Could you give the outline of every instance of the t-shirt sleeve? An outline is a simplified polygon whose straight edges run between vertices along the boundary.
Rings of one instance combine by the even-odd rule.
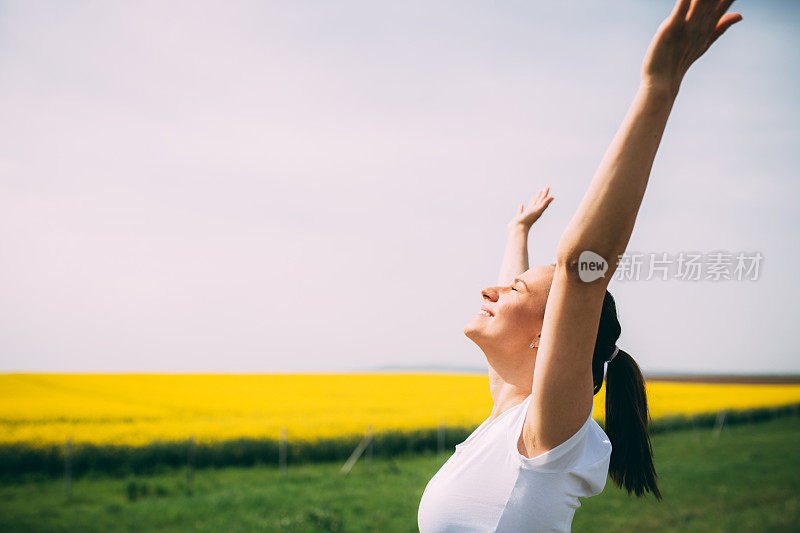
[[[585,423],[568,439],[551,450],[532,458],[526,457],[520,453],[515,444],[514,448],[521,468],[532,471],[568,474],[576,483],[577,496],[582,497],[592,496],[601,493],[606,483],[611,452],[611,443],[600,426],[589,416]]]

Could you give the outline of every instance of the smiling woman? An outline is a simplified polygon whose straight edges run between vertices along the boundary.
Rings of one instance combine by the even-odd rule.
[[[452,531],[568,531],[581,498],[601,493],[609,473],[616,485],[641,497],[648,491],[660,500],[648,431],[649,416],[643,375],[633,358],[615,345],[621,332],[614,299],[607,289],[619,257],[627,247],[664,128],[686,71],[728,27],[742,19],[739,14],[726,14],[733,0],[680,0],[658,29],[645,56],[639,90],[573,218],[559,241],[556,264],[528,268],[527,239],[531,227],[552,201],[547,188],[539,192],[509,223],[509,234],[498,285],[482,289],[483,307],[464,328],[464,334],[483,350],[489,365],[490,391],[495,404],[490,415],[429,482],[420,501],[418,523],[421,533]],[[606,378],[606,430],[591,418],[595,398]],[[605,265],[586,280],[580,276],[579,262],[588,254]]]

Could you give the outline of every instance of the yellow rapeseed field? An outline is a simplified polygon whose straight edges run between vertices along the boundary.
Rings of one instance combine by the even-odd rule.
[[[442,422],[449,426],[474,427],[490,415],[492,405],[487,376],[471,375],[417,374],[179,375],[130,374],[92,375],[77,374],[0,374],[0,443],[25,443],[35,446],[63,442],[69,436],[76,442],[141,445],[160,440],[184,440],[194,435],[198,441],[214,441],[243,437],[277,438],[281,427],[287,428],[289,440],[362,433],[370,423],[375,431],[435,427]],[[800,402],[800,385],[758,385],[651,382],[647,385],[652,417],[778,405]],[[595,398],[594,416],[602,421],[604,394],[602,390]]]

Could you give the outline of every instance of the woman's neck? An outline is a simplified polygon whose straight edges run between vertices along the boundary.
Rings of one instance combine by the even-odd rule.
[[[533,372],[523,374],[518,372],[508,373],[504,374],[495,370],[491,364],[489,366],[489,377],[490,391],[493,401],[493,408],[489,420],[490,421],[496,418],[509,409],[518,405],[528,397],[532,391],[532,384]]]

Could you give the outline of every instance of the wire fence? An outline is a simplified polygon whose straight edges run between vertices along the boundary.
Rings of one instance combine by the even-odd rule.
[[[441,455],[452,452],[455,445],[466,439],[475,429],[467,427],[448,427],[442,422],[438,427],[408,431],[388,431],[374,433],[370,423],[363,434],[320,439],[290,441],[287,429],[281,427],[279,439],[240,439],[217,442],[197,442],[194,436],[185,441],[152,443],[144,446],[126,446],[77,444],[68,436],[62,446],[33,447],[17,444],[0,445],[0,480],[8,481],[28,475],[51,477],[64,476],[64,498],[71,498],[73,478],[89,472],[100,472],[113,475],[146,474],[155,473],[171,468],[186,468],[188,485],[192,485],[195,469],[232,466],[276,465],[282,477],[288,475],[289,464],[343,461],[341,473],[346,476],[363,456],[369,472],[373,456],[388,457],[434,452]],[[713,438],[719,438],[725,427],[771,420],[781,417],[800,415],[800,402],[783,406],[721,411],[653,419],[649,427],[652,434],[678,430],[692,429],[698,437],[701,431],[711,431]]]

